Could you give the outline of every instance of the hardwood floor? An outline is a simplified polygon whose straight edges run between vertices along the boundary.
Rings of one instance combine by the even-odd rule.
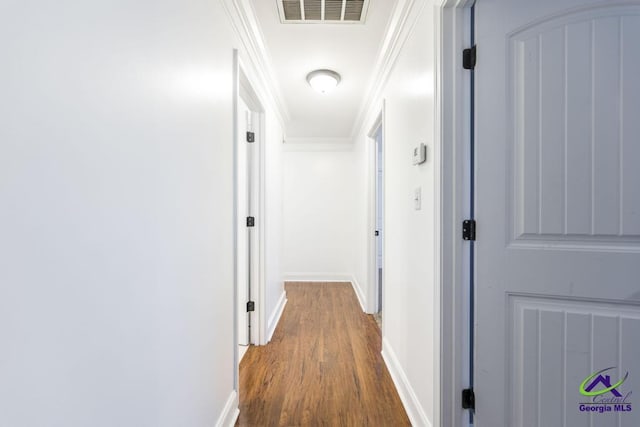
[[[406,426],[410,424],[393,383],[380,354],[381,346],[380,332],[372,316],[363,314],[350,283],[305,283],[291,282],[286,284],[288,302],[271,342],[267,346],[250,347],[240,365],[240,414],[236,426]]]

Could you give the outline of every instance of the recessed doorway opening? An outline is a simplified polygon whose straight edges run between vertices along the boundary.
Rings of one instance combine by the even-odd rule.
[[[371,170],[372,191],[371,204],[371,224],[374,226],[372,232],[374,240],[371,251],[370,266],[370,274],[372,286],[370,288],[369,308],[381,330],[384,303],[384,137],[383,112],[381,112],[371,129],[368,135],[372,143]]]

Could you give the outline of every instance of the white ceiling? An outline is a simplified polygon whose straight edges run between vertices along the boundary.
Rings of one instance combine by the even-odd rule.
[[[345,24],[308,23],[304,24],[281,23],[278,12],[277,0],[250,0],[260,26],[283,101],[289,113],[285,131],[287,139],[325,139],[350,138],[361,107],[369,88],[387,26],[397,0],[370,0],[365,23]],[[334,70],[342,76],[341,84],[330,94],[318,94],[306,83],[306,75],[312,70],[326,68]]]

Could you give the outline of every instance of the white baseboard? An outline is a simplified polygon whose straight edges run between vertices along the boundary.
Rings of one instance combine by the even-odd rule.
[[[359,283],[354,276],[353,278],[352,276],[351,282],[355,293],[357,297],[363,312],[367,313],[367,311],[365,308],[365,301],[362,290]]]
[[[267,326],[267,330],[266,343],[270,342],[281,317],[287,302],[286,291],[283,291],[274,310],[271,314],[268,320]]]
[[[413,426],[433,427],[417,397],[411,385],[394,352],[386,338],[383,338],[382,347],[382,355],[409,418]]]
[[[230,395],[215,425],[217,427],[232,427],[234,426],[239,415],[239,411],[238,407],[239,405],[238,396],[235,390],[233,390]]]
[[[284,280],[287,281],[315,282],[348,282],[352,281],[353,276],[351,274],[343,273],[284,273]]]

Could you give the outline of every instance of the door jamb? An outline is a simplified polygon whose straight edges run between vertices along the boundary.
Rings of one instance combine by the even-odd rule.
[[[258,345],[266,345],[265,330],[266,326],[265,319],[265,236],[264,215],[266,211],[265,204],[265,144],[266,140],[265,133],[265,111],[251,81],[245,72],[245,68],[240,57],[239,63],[240,69],[240,88],[239,95],[246,103],[253,115],[252,120],[256,139],[254,147],[254,163],[257,169],[253,175],[254,193],[253,197],[256,235],[255,240],[255,248],[252,266],[253,279],[252,292],[252,298],[255,303],[255,309],[253,319],[251,344]]]
[[[367,240],[368,244],[368,288],[366,306],[366,311],[371,314],[376,313],[378,305],[378,294],[376,285],[377,281],[376,278],[378,273],[376,269],[377,261],[377,240],[374,232],[377,226],[376,221],[376,181],[377,177],[376,162],[376,151],[375,136],[378,129],[381,129],[382,138],[385,142],[385,102],[383,99],[381,108],[367,134],[369,151],[368,162],[369,177],[368,182],[369,189],[368,212],[368,224],[367,231],[369,235]],[[383,142],[383,156],[384,158],[385,146]],[[383,203],[383,222],[385,217]],[[383,246],[383,265],[385,251]],[[384,306],[384,289],[383,291],[383,308]],[[384,181],[383,183],[383,194],[384,192]]]
[[[440,218],[440,239],[439,243],[440,263],[439,293],[440,309],[439,319],[440,345],[438,357],[440,364],[436,369],[439,375],[440,401],[435,403],[436,413],[435,425],[465,425],[468,419],[462,407],[461,392],[468,382],[468,374],[464,365],[468,362],[468,350],[465,346],[468,320],[468,301],[465,263],[469,256],[465,254],[461,233],[461,224],[469,208],[465,195],[468,190],[468,172],[464,172],[467,160],[465,144],[469,134],[468,112],[469,106],[469,85],[462,66],[462,50],[467,47],[468,28],[467,21],[469,10],[475,0],[442,0],[438,12],[436,35],[436,61],[438,65],[436,89],[437,138],[440,142],[441,173],[437,174],[440,208],[437,214]]]

